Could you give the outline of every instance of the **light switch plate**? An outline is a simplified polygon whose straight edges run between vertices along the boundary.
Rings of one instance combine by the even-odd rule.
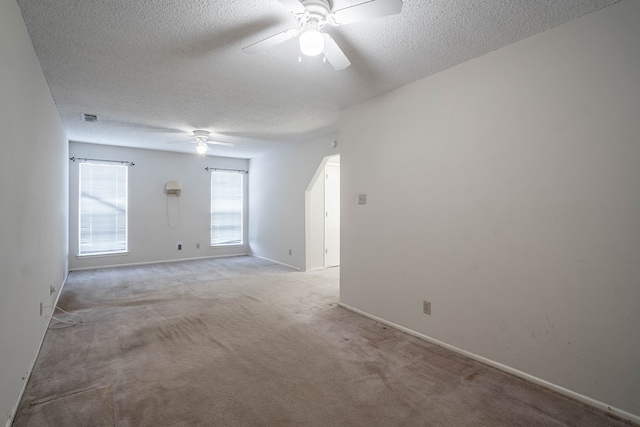
[[[358,204],[359,204],[363,205],[367,203],[367,195],[365,194],[359,194],[358,197]]]

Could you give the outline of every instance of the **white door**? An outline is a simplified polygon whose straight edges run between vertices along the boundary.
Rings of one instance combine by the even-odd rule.
[[[325,267],[332,267],[340,265],[340,165],[328,163],[325,167],[325,260]]]

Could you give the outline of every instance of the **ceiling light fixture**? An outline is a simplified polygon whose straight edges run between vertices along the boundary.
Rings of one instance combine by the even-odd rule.
[[[199,155],[204,156],[208,149],[208,147],[207,143],[201,140],[199,140],[196,147],[196,151]]]
[[[309,28],[302,33],[299,38],[300,49],[303,54],[307,56],[316,56],[323,52],[324,48],[325,40],[324,35],[317,29],[313,28]]]

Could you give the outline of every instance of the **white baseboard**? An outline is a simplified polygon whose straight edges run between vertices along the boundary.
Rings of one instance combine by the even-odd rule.
[[[203,260],[206,259],[221,258],[241,256],[254,256],[248,253],[239,253],[237,254],[231,254],[196,257],[175,259],[165,260],[161,260],[141,262],[120,264],[94,266],[88,267],[82,267],[70,268],[69,272],[70,271],[83,271],[100,269],[113,268],[127,267],[136,266],[157,264],[166,263],[173,263],[185,261]]]
[[[249,254],[252,256],[281,265],[294,269],[298,271],[302,271],[302,269],[298,267],[275,260],[265,257],[253,254]]]
[[[51,315],[42,334],[38,347],[32,360],[29,366],[18,397],[11,411],[5,427],[11,427],[16,415],[20,403],[26,390],[27,385],[30,379],[34,367],[42,347],[51,319]],[[60,287],[52,307],[56,307],[68,277],[68,272],[67,271]]]
[[[635,423],[640,424],[640,416],[628,412],[570,390],[534,376],[500,363],[468,351],[459,348],[428,336],[417,332],[405,327],[375,316],[345,304],[339,303],[341,307],[416,337],[463,355],[521,378],[556,392],[563,395],[621,418]]]

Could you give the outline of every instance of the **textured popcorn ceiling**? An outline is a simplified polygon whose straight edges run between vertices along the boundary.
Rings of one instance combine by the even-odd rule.
[[[277,0],[17,0],[70,140],[175,151],[195,152],[187,136],[193,129],[211,130],[213,139],[235,143],[235,147],[213,146],[207,154],[249,158],[273,148],[303,141],[338,130],[339,110],[617,2],[611,0],[404,0],[403,14],[327,29],[353,63],[347,70],[336,71],[318,58],[306,58],[299,64],[296,38],[257,55],[244,55],[240,48],[297,25],[293,17]],[[363,2],[359,0],[334,0],[334,9]],[[82,122],[81,113],[98,114],[99,123]],[[169,141],[186,141],[172,145]]]

